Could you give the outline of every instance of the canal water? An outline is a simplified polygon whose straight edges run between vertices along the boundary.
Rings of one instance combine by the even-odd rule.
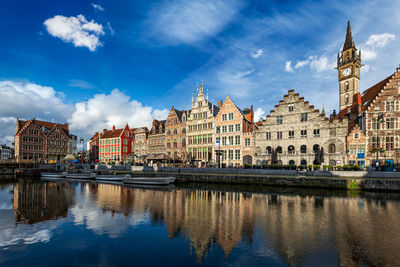
[[[55,182],[22,181],[14,183],[0,183],[0,266],[108,266],[112,265],[155,266],[241,265],[248,266],[400,266],[400,196],[394,193],[383,193],[258,187],[189,185],[154,188],[143,188],[101,183],[59,181]]]

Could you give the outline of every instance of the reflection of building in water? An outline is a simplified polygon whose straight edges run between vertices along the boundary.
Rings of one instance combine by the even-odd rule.
[[[221,192],[201,190],[184,190],[158,191],[99,184],[95,190],[91,190],[96,196],[97,202],[102,209],[121,213],[127,216],[132,213],[136,214],[149,214],[153,223],[164,222],[170,239],[180,235],[189,240],[198,262],[216,242],[228,256],[240,241],[252,242],[254,229],[259,230],[262,239],[289,265],[308,264],[314,255],[331,255],[336,252],[338,261],[341,266],[378,265],[396,266],[400,260],[400,233],[398,226],[400,219],[399,202],[372,202],[368,199],[354,198],[283,195],[255,194],[232,192]]]
[[[16,222],[23,222],[29,224],[31,224],[60,217],[67,217],[68,207],[74,196],[74,188],[68,186],[68,184],[44,183],[17,183],[14,188],[14,216]]]
[[[395,252],[400,250],[400,233],[398,229],[398,223],[400,222],[399,205],[394,202],[388,203],[384,206],[363,199],[341,198],[326,198],[273,195],[267,196],[258,195],[254,198],[254,202],[257,225],[263,233],[265,240],[269,241],[284,261],[290,265],[299,265],[305,262],[308,256],[318,253],[325,253],[334,251],[335,246],[340,266],[359,266],[363,264],[374,266],[396,266],[400,261],[400,255]]]

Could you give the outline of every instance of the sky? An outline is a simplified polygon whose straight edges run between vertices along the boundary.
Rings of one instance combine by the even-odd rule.
[[[177,109],[190,109],[197,82],[203,82],[211,101],[216,102],[229,95],[240,108],[254,106],[257,120],[267,115],[289,89],[293,89],[321,111],[323,106],[329,115],[339,105],[336,57],[344,43],[347,23],[350,19],[355,44],[362,53],[362,63],[360,87],[362,91],[394,73],[400,62],[400,6],[396,0],[346,1],[253,1],[235,0],[119,1],[100,0],[92,1],[39,1],[3,0],[0,10],[0,143],[12,144],[14,138],[16,119],[37,119],[69,124],[70,132],[86,139],[105,128],[121,127],[128,123],[131,127],[150,126],[153,119],[165,119],[172,105]]]

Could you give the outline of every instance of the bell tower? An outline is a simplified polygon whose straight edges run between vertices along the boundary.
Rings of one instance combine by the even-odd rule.
[[[340,110],[341,110],[352,105],[353,96],[359,92],[360,70],[362,66],[361,61],[361,52],[356,47],[353,40],[352,35],[350,24],[350,21],[348,21],[346,36],[342,51],[337,56],[337,65],[339,85],[339,100]]]

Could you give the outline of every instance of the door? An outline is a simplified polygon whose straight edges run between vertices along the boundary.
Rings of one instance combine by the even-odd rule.
[[[392,170],[393,172],[394,166],[394,161],[391,159],[387,160],[385,162],[385,171],[391,172]]]

